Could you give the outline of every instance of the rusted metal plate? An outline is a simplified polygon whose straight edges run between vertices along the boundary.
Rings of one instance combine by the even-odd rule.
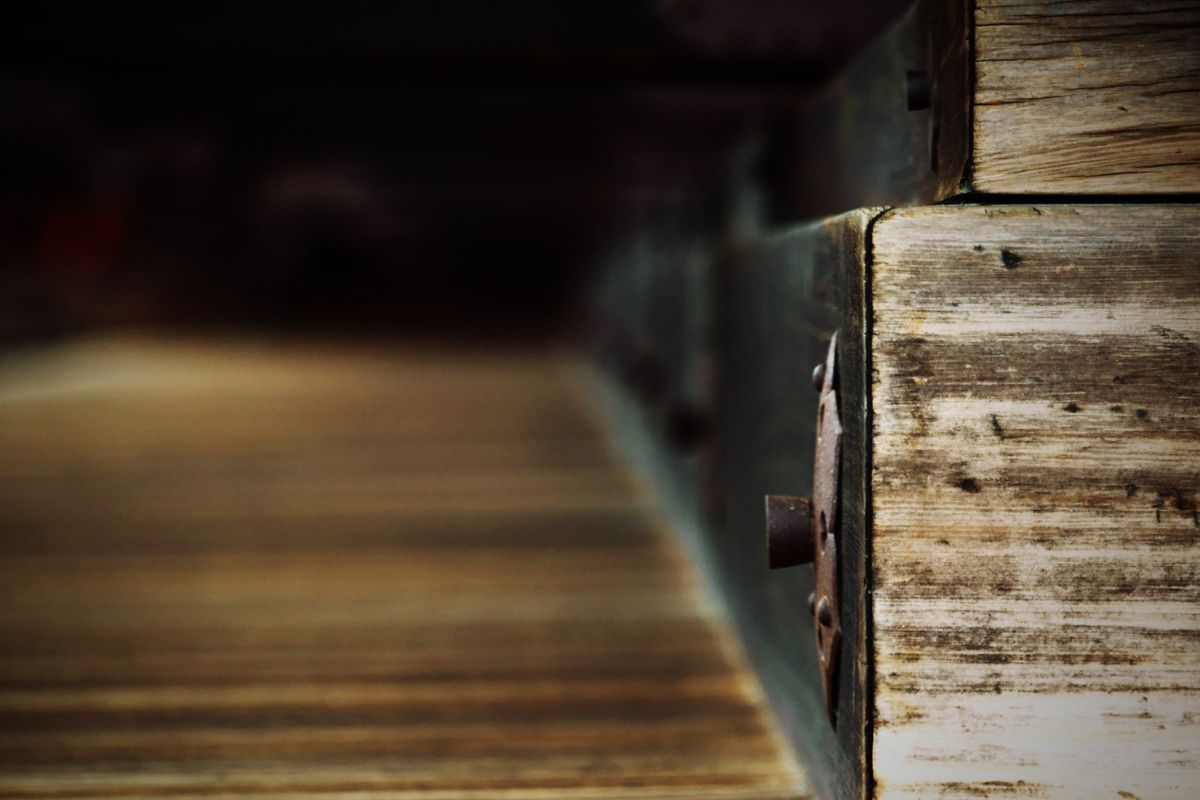
[[[822,691],[828,719],[836,728],[837,710],[837,673],[841,634],[839,603],[840,590],[837,547],[839,482],[842,429],[838,408],[836,385],[837,333],[831,337],[826,359],[813,370],[813,381],[820,394],[813,476],[813,499],[776,495],[766,496],[766,524],[769,565],[773,570],[812,562],[814,570],[814,591],[809,594],[807,607],[814,620],[814,632]]]
[[[814,461],[812,509],[816,544],[814,551],[815,598],[814,623],[822,689],[830,722],[836,727],[837,705],[837,670],[841,636],[839,601],[840,592],[837,543],[838,523],[838,506],[842,428],[838,409],[836,385],[836,360],[837,338],[835,333],[831,340],[822,377],[821,397],[818,412],[816,453]]]

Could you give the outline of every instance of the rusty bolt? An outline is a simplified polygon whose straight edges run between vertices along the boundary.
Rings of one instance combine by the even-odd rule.
[[[771,570],[812,562],[814,558],[814,539],[812,535],[812,505],[807,498],[777,495],[768,495],[765,500],[767,537],[768,561]]]
[[[823,626],[829,626],[832,621],[832,614],[830,602],[828,596],[822,596],[818,602],[816,608],[816,616],[819,623]]]
[[[822,362],[815,366],[812,372],[812,383],[815,390],[821,391],[824,385],[825,371],[825,363]]]

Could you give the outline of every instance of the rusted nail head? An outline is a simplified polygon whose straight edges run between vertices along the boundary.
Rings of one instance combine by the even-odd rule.
[[[822,596],[818,602],[816,608],[816,614],[818,622],[823,626],[828,626],[832,623],[831,605],[828,596]]]

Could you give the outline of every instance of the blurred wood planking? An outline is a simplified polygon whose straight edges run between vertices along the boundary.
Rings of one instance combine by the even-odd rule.
[[[874,226],[873,544],[876,714],[873,762],[879,797],[1195,798],[1200,795],[1200,329],[1199,210],[1188,205],[946,207],[888,212]]]
[[[519,352],[424,352],[303,345],[208,344],[112,339],[57,346],[0,361],[0,797],[230,796],[792,798],[803,794],[804,781],[774,733],[755,684],[699,590],[687,561],[605,443],[569,363],[553,355]]]
[[[975,5],[975,62],[973,188],[986,193],[1107,194],[1172,194],[1200,192],[1200,10],[1190,0],[1084,0],[1067,3],[1047,3],[1034,0],[979,0]]]

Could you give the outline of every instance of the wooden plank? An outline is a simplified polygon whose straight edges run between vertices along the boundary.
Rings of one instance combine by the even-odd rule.
[[[937,202],[962,190],[970,146],[969,17],[965,0],[915,0],[885,33],[865,48],[829,86],[776,111],[777,136],[787,147],[776,144],[763,179],[771,204],[771,221],[776,224],[824,217],[855,208],[878,206],[905,206]],[[924,73],[935,87],[926,102],[910,102],[906,89],[909,73]]]
[[[975,14],[975,86],[973,116],[973,185],[976,190],[995,193],[1124,194],[1194,193],[1200,191],[1200,7],[1185,0],[1084,0],[1068,3],[1047,3],[1034,0],[977,0]]]
[[[865,519],[866,360],[862,287],[866,247],[865,232],[876,211],[860,210],[818,223],[795,227],[747,245],[735,258],[719,294],[723,302],[720,444],[725,514],[722,526],[708,531],[714,570],[777,714],[802,756],[814,788],[825,798],[867,797],[865,729],[871,703],[867,687],[866,552]],[[812,568],[768,571],[763,540],[763,495],[767,493],[810,495],[818,395],[812,388],[811,369],[826,356],[830,335],[839,329],[839,387],[844,436],[842,533],[839,540],[842,574],[841,613],[843,632],[837,731],[830,728],[820,685],[817,656],[806,596],[812,588]]]
[[[447,798],[647,797],[792,798],[804,794],[804,779],[776,735],[754,680],[701,592],[690,566],[621,463],[610,454],[569,361],[553,354],[493,351],[443,353],[314,345],[202,344],[120,340],[76,344],[0,363],[0,797],[216,796]]]
[[[929,207],[891,212],[875,225],[873,235],[873,587],[876,711],[873,763],[878,797],[1193,798],[1200,795],[1200,349],[1200,207],[1184,205],[1100,206]]]

